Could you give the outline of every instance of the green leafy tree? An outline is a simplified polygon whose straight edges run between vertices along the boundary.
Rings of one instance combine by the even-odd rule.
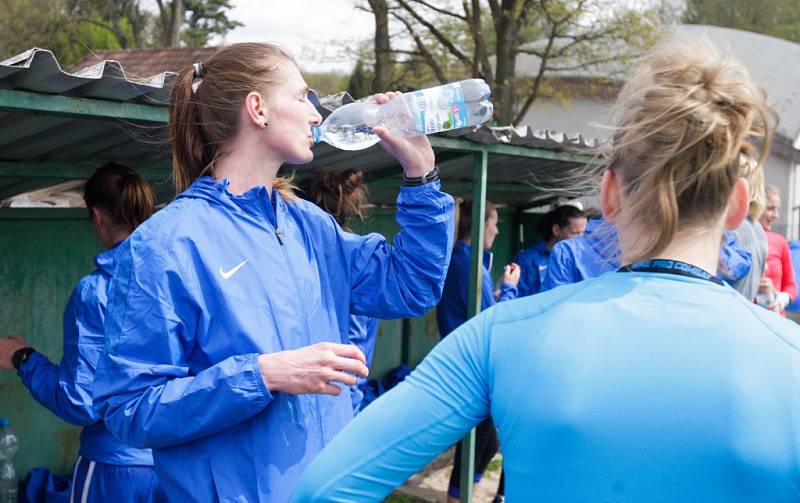
[[[206,45],[215,36],[224,37],[228,32],[242,24],[227,17],[231,7],[230,0],[156,0],[157,12],[152,10],[152,4],[147,0],[0,0],[0,60],[33,47],[40,47],[52,50],[64,66],[71,64],[92,51],[118,49],[153,47],[199,46]]]
[[[686,0],[686,8],[683,18],[684,22],[692,24],[704,24],[738,29],[760,33],[785,39],[795,42],[800,42],[800,0]]]
[[[186,15],[186,26],[182,34],[182,39],[187,46],[196,47],[206,46],[213,36],[223,37],[231,30],[243,25],[241,22],[229,19],[226,12],[231,8],[230,0],[184,0]]]
[[[147,44],[148,27],[152,24],[153,17],[151,13],[144,8],[139,0],[71,0],[69,12],[69,17],[72,22],[82,25],[92,25],[105,30],[115,38],[117,47],[125,49],[143,47]]]
[[[102,17],[96,12],[84,6],[62,0],[2,0],[0,11],[0,26],[4,26],[0,33],[0,60],[34,47],[44,48],[53,51],[62,66],[68,66],[84,56],[91,50],[117,49],[123,46],[116,34],[106,26],[102,26]],[[130,34],[132,29],[123,19],[119,25]]]

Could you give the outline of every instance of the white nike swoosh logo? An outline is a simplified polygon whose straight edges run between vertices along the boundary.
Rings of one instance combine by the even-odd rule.
[[[246,259],[233,268],[228,271],[223,271],[221,267],[220,266],[219,272],[222,277],[226,280],[228,279],[249,261]]]

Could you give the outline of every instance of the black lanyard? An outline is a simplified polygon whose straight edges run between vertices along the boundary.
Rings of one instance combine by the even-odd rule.
[[[709,281],[719,285],[724,285],[720,279],[708,272],[696,266],[681,261],[662,259],[655,259],[639,262],[621,267],[617,272],[647,272],[671,274],[689,277]]]

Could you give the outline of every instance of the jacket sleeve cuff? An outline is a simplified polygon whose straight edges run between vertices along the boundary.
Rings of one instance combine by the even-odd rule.
[[[400,197],[404,199],[417,199],[426,195],[441,192],[441,180],[437,180],[432,182],[421,185],[411,186],[402,185],[400,188]]]
[[[30,383],[32,378],[39,368],[50,363],[49,359],[44,355],[38,352],[32,352],[25,363],[21,365],[17,371],[18,376],[23,380],[23,384]]]
[[[260,370],[259,362],[258,360],[260,355],[257,352],[250,356],[252,361],[248,362],[250,368],[248,372],[253,383],[254,387],[258,394],[259,402],[265,405],[271,402],[273,398],[273,396],[265,382]]]
[[[500,290],[501,291],[499,300],[501,301],[515,299],[518,295],[518,286],[507,283],[501,283]]]

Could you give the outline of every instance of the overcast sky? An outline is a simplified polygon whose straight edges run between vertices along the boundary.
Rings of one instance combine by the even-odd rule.
[[[233,7],[229,14],[230,18],[241,22],[245,25],[229,32],[225,39],[226,43],[253,41],[271,41],[280,43],[293,54],[302,68],[308,71],[321,71],[336,70],[349,73],[354,65],[354,61],[337,50],[332,40],[340,41],[370,39],[374,32],[374,23],[372,15],[354,8],[355,0],[232,0]]]

